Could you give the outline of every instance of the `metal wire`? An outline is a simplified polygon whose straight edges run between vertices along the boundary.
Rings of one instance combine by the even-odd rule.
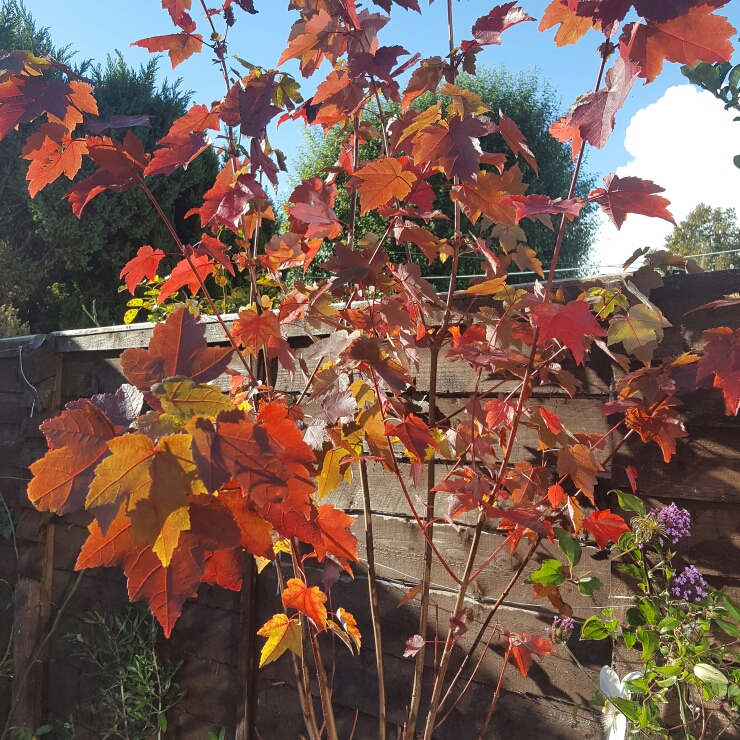
[[[583,275],[583,278],[604,275],[617,274],[613,273],[603,272],[606,270],[618,270],[620,273],[623,269],[621,262],[620,264],[598,265],[589,265],[578,267],[556,268],[555,273],[574,272],[593,270],[589,274]],[[733,253],[740,253],[740,248],[713,252],[685,255],[686,259],[693,259],[702,257],[715,256]],[[458,279],[484,278],[488,276],[482,273],[477,274],[457,275]],[[449,280],[451,276],[445,275],[438,276],[424,276],[424,279],[429,281],[436,280]],[[523,272],[512,273],[512,277],[531,275],[538,274],[532,271],[521,271]],[[325,279],[320,276],[314,275],[308,275],[305,279],[316,280]],[[639,266],[641,263],[639,261],[634,264]],[[550,267],[543,267],[546,272]]]

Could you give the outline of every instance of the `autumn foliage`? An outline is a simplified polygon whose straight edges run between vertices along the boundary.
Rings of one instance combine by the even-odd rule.
[[[200,220],[202,240],[196,245],[183,244],[171,228],[174,251],[181,257],[162,285],[157,302],[168,307],[168,320],[155,326],[148,349],[129,349],[120,358],[127,382],[118,392],[70,403],[60,416],[41,425],[49,445],[48,455],[33,464],[28,494],[35,507],[60,514],[86,508],[90,531],[76,568],[123,565],[131,599],[145,599],[168,635],[201,582],[240,589],[246,550],[263,566],[282,551],[293,558],[287,580],[278,562],[283,608],[258,632],[266,638],[261,665],[277,659],[287,650],[300,658],[319,633],[330,631],[357,653],[362,642],[354,617],[336,604],[328,610],[326,593],[359,560],[353,518],[321,500],[345,481],[361,478],[368,511],[373,490],[365,490],[367,465],[381,466],[403,489],[431,556],[439,559],[460,586],[459,605],[450,620],[427,719],[426,739],[435,724],[449,654],[467,630],[462,605],[466,591],[479,572],[453,573],[435,547],[431,527],[437,493],[449,496],[448,524],[469,512],[481,512],[471,552],[486,520],[507,534],[506,547],[529,547],[528,560],[544,538],[561,544],[591,537],[601,549],[627,529],[620,515],[596,509],[596,480],[610,463],[605,437],[568,428],[532,394],[535,386],[557,386],[573,397],[581,384],[574,372],[600,352],[625,370],[615,399],[603,407],[613,432],[659,445],[667,462],[685,435],[677,393],[712,384],[723,395],[727,414],[740,410],[740,337],[725,327],[707,331],[703,356],[693,354],[652,362],[665,329],[671,325],[647,296],[651,280],[672,269],[698,270],[693,261],[640,249],[626,266],[621,285],[592,284],[572,301],[552,281],[566,223],[578,218],[584,202],[572,195],[585,145],[604,147],[618,113],[637,80],[653,81],[666,63],[727,62],[735,29],[717,11],[725,2],[692,0],[552,0],[539,24],[540,31],[554,28],[558,47],[582,39],[592,28],[602,35],[597,88],[580,98],[549,130],[560,142],[568,142],[578,164],[569,198],[527,195],[520,160],[537,171],[536,157],[515,122],[455,85],[458,71],[473,72],[483,48],[503,43],[506,30],[535,20],[512,1],[479,18],[448,56],[422,59],[399,46],[381,46],[380,34],[392,14],[422,11],[417,0],[377,0],[363,8],[356,0],[290,0],[298,15],[276,69],[254,67],[235,80],[223,36],[213,24],[235,22],[235,6],[254,12],[251,1],[227,0],[220,8],[191,7],[191,0],[163,0],[176,32],[134,42],[154,53],[167,51],[173,67],[208,48],[221,68],[226,85],[222,99],[194,106],[167,133],[152,156],[131,131],[101,136],[109,122],[97,122],[93,84],[52,58],[27,52],[5,54],[0,78],[0,135],[23,123],[42,120],[23,150],[31,196],[62,176],[74,180],[85,156],[98,165],[91,177],[75,181],[66,198],[81,219],[87,204],[103,192],[140,188],[150,196],[149,178],[167,176],[214,147],[226,163],[201,206],[187,215]],[[258,253],[253,247],[264,219],[275,219],[268,193],[283,165],[266,136],[272,122],[339,127],[345,143],[338,161],[325,177],[302,181],[286,203],[287,229]],[[589,196],[619,228],[630,213],[674,220],[659,185],[636,177],[608,176]],[[435,402],[439,357],[468,364],[478,376],[476,391],[459,412],[443,418]],[[450,259],[452,288],[439,296],[413,262],[393,263],[384,248],[392,242],[419,246],[430,261]],[[252,298],[230,326],[219,315],[208,286],[212,276],[243,276]],[[526,677],[533,655],[544,658],[556,648],[543,638],[509,631],[496,623],[506,654]],[[153,280],[166,254],[145,244],[120,273],[132,295],[143,280]],[[551,227],[556,245],[553,265],[543,266],[517,225],[527,217]],[[430,179],[447,183],[455,208],[453,238],[439,240],[427,228],[445,215],[436,209]],[[332,277],[316,282],[283,282],[288,267],[308,270],[320,247],[330,244],[332,256],[322,265]],[[477,254],[487,278],[456,292],[455,277],[460,254]],[[537,432],[541,464],[512,459],[516,434],[525,426]],[[590,588],[573,576],[535,584],[535,595],[544,596],[567,617],[569,609],[558,586],[569,579],[580,588]],[[310,100],[303,101],[297,80],[278,68],[287,60],[296,60],[305,79],[328,71]],[[287,340],[287,325],[305,327],[324,336],[298,356]],[[384,234],[355,234],[354,216],[375,210],[388,224]],[[530,290],[506,285],[513,266],[548,278]],[[341,223],[332,208],[339,186],[350,190],[351,223]],[[425,353],[432,371],[423,409],[413,399]],[[274,388],[275,367],[301,381],[296,397]],[[481,154],[480,137],[503,136],[509,155]],[[378,136],[382,155],[372,162],[359,161],[359,143]],[[421,112],[412,103],[426,91],[439,91],[445,100]],[[310,584],[302,564],[314,558],[324,569],[322,585]],[[423,668],[426,623],[408,646]],[[198,295],[201,309],[215,318],[196,318],[179,298]],[[465,225],[480,223],[489,238],[471,238]],[[399,114],[385,118],[381,100],[397,102]],[[419,699],[411,699],[410,738],[419,712]],[[331,703],[323,702],[328,737],[332,737]],[[206,329],[219,331],[220,345],[208,344]],[[428,599],[429,572],[420,586],[421,599]],[[645,262],[632,276],[627,269],[638,256]],[[622,25],[632,6],[641,20]],[[400,458],[410,463],[410,477],[401,472]],[[435,461],[451,461],[442,477]],[[214,381],[229,374],[228,390]],[[125,129],[141,121],[115,122]],[[414,498],[426,496],[427,511]]]

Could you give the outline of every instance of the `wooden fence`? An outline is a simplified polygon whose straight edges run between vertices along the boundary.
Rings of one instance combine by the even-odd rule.
[[[73,566],[86,535],[87,515],[83,512],[61,518],[36,512],[24,496],[29,464],[45,453],[45,440],[37,428],[43,419],[57,414],[72,399],[115,390],[123,381],[118,358],[123,348],[147,346],[152,328],[142,324],[0,340],[0,490],[15,519],[17,542],[0,538],[0,576],[15,587],[13,606],[0,613],[0,646],[5,646],[13,629],[13,679],[0,677],[0,722],[14,703],[13,725],[34,728],[53,720],[73,721],[77,738],[92,737],[94,725],[89,697],[94,683],[71,658],[65,634],[78,628],[79,619],[92,609],[116,610],[126,602],[125,583],[119,568],[87,571],[48,643],[41,645],[76,577]],[[177,678],[188,695],[170,714],[166,737],[201,740],[225,726],[228,737],[280,740],[298,738],[303,730],[291,661],[286,658],[257,671],[255,661],[261,642],[254,631],[277,610],[275,567],[256,575],[253,567],[241,594],[203,585],[196,600],[188,600],[163,654],[183,663]],[[725,415],[719,393],[702,390],[684,396],[682,412],[690,437],[679,441],[674,459],[666,466],[657,445],[624,444],[598,483],[603,504],[609,489],[622,484],[625,465],[637,467],[642,493],[662,502],[677,500],[694,516],[694,537],[678,552],[701,569],[713,586],[740,590],[740,422]],[[588,671],[581,675],[566,655],[554,655],[533,666],[527,680],[509,670],[487,738],[601,738],[598,714],[587,709],[601,665],[612,663],[620,673],[627,669],[626,657],[606,642],[580,643],[573,637],[570,645]],[[397,483],[371,467],[370,479],[389,703],[390,738],[399,738],[413,677],[413,661],[402,657],[405,640],[417,631],[418,601],[412,600],[398,608],[398,601],[421,577],[424,543]],[[352,580],[345,574],[332,591],[332,601],[355,614],[364,637],[361,654],[354,658],[344,646],[325,641],[340,737],[363,740],[377,736],[376,681],[365,572],[361,562]],[[740,308],[685,312],[740,288],[740,270],[702,274],[669,276],[650,296],[672,324],[657,354],[662,357],[700,348],[701,331],[714,326],[740,327]],[[575,399],[551,386],[536,389],[544,405],[557,412],[565,425],[591,432],[605,432],[609,427],[598,406],[610,397],[620,372],[598,350],[589,369],[576,371],[583,385]],[[502,663],[502,650],[494,644],[465,697],[434,736],[441,739],[471,738],[470,727],[486,713]],[[605,554],[588,548],[583,560],[605,586],[592,597],[565,593],[580,621],[607,604],[623,610],[630,590],[611,569]],[[502,554],[475,583],[466,605],[472,636],[524,556]],[[532,589],[521,580],[497,614],[500,621],[514,630],[542,633],[554,616],[548,602],[533,601]],[[439,390],[441,410],[455,410],[471,394],[475,378],[464,363],[445,361],[440,368]],[[439,548],[454,568],[461,571],[471,533],[469,523],[434,530]],[[454,599],[454,583],[440,566],[433,568],[431,628],[446,625]],[[331,501],[357,517],[357,532],[364,558],[361,492],[358,478],[332,495]],[[534,459],[537,441],[524,430],[513,459]],[[501,533],[486,531],[479,551],[482,559],[501,542]],[[312,342],[300,329],[291,327],[291,343],[299,352]],[[296,393],[298,383],[279,373],[277,386]],[[428,358],[422,354],[418,379],[421,390],[428,375]],[[224,338],[217,325],[209,325],[209,342],[220,343]],[[21,687],[31,657],[40,647],[39,658]],[[557,556],[555,547],[544,545],[539,557]],[[562,283],[566,291],[575,292],[578,282]],[[573,704],[584,706],[574,722]]]

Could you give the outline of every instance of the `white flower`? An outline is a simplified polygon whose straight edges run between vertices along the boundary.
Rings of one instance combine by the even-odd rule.
[[[608,698],[630,698],[629,692],[623,683],[640,678],[642,674],[638,672],[629,672],[621,681],[616,673],[610,666],[603,666],[600,673],[600,691]],[[627,734],[628,721],[625,715],[618,711],[614,705],[608,702],[604,705],[602,722],[607,740],[624,740]]]

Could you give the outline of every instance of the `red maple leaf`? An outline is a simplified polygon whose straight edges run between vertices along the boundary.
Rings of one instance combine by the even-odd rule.
[[[395,436],[399,438],[406,449],[416,457],[418,461],[423,463],[426,458],[426,450],[431,447],[439,451],[439,445],[424,421],[416,415],[412,414],[405,417],[400,424],[394,425],[391,421],[386,421],[385,432],[387,436]]]
[[[129,130],[122,143],[106,137],[87,137],[86,144],[90,158],[102,168],[90,177],[75,184],[65,196],[72,206],[74,214],[80,219],[84,208],[92,199],[105,190],[112,190],[120,193],[138,184],[140,177],[139,172],[143,172],[149,161],[149,155],[145,153],[142,142]]]
[[[526,634],[510,633],[504,630],[504,635],[508,637],[511,656],[516,666],[525,679],[532,664],[532,655],[534,654],[541,659],[555,652],[555,648],[550,642],[539,636],[530,634]]]
[[[620,516],[612,513],[608,509],[601,511],[595,511],[583,520],[582,527],[592,533],[600,549],[604,549],[607,545],[609,541],[617,542],[622,534],[629,531],[629,527]]]
[[[478,138],[496,131],[497,127],[486,118],[466,118],[462,120],[456,116],[449,123],[445,121],[433,124],[425,129],[417,136],[413,146],[413,157],[416,165],[429,164],[442,170],[448,178],[458,177],[462,180],[470,182],[477,179],[481,154]]]
[[[607,337],[607,332],[601,327],[591,312],[589,304],[583,301],[572,301],[563,306],[548,302],[539,303],[531,309],[537,321],[537,325],[540,329],[540,340],[545,341],[556,339],[562,342],[572,352],[577,364],[583,364],[586,348],[586,337]]]
[[[169,315],[166,321],[155,325],[148,349],[134,348],[125,350],[121,356],[121,368],[128,381],[139,389],[148,391],[152,386],[166,378],[179,375],[187,377],[199,383],[206,383],[216,378],[224,372],[233,353],[231,348],[208,347],[205,335],[206,325],[198,322],[184,306]]]
[[[119,276],[121,280],[125,278],[126,286],[133,296],[136,288],[145,276],[149,281],[155,278],[159,264],[164,257],[164,253],[161,249],[153,250],[151,246],[146,245],[139,248],[137,255],[133,258],[123,267]]]
[[[203,583],[215,584],[233,591],[240,591],[242,586],[242,576],[244,569],[244,558],[241,547],[221,550],[204,552],[204,572],[202,578]]]
[[[725,326],[705,331],[703,337],[705,344],[704,354],[699,361],[697,376],[697,381],[714,373],[713,386],[722,390],[727,415],[737,415],[740,411],[740,330],[733,331]]]
[[[579,216],[584,203],[577,198],[562,200],[552,200],[547,196],[539,194],[531,195],[511,195],[501,202],[506,205],[514,205],[516,209],[516,223],[526,217],[532,220],[538,220],[552,229],[550,214],[562,214],[570,221]]]
[[[226,166],[221,172],[226,173],[223,178],[220,173],[213,187],[205,193],[203,207],[192,209],[185,214],[186,218],[196,214],[200,216],[201,223],[204,227],[212,221],[227,227],[237,234],[240,230],[242,218],[246,215],[250,202],[256,199],[268,200],[268,196],[256,178],[254,174],[241,174],[234,180]]]
[[[476,43],[480,46],[501,44],[501,34],[510,27],[525,21],[532,21],[536,19],[524,13],[522,8],[516,6],[516,2],[509,2],[494,8],[488,14],[477,19],[472,29],[472,34]]]
[[[201,283],[212,273],[213,262],[207,254],[199,256],[194,256],[190,262],[186,259],[181,260],[172,271],[169,278],[163,284],[157,300],[157,305],[161,305],[167,298],[175,293],[182,287],[188,287],[193,296],[201,290]]]
[[[573,139],[574,158],[577,150],[576,141],[584,140],[598,148],[602,148],[613,130],[617,111],[623,106],[633,86],[639,71],[639,67],[621,54],[607,73],[605,79],[606,87],[583,97],[569,113],[564,123],[571,131],[577,128],[578,134],[561,132],[557,137],[561,141]],[[555,135],[551,126],[550,132]]]
[[[675,220],[666,207],[671,203],[666,199],[656,194],[665,190],[653,182],[634,177],[619,178],[616,174],[609,174],[604,179],[605,188],[597,188],[589,193],[588,202],[596,202],[620,230],[628,213],[635,213],[652,217],[661,218],[675,224]]]
[[[91,85],[75,80],[65,83],[60,80],[47,80],[42,76],[13,76],[0,83],[0,139],[19,124],[29,123],[45,113],[49,123],[59,123],[71,132],[77,124],[83,121],[83,113],[98,114],[97,104],[92,94],[93,89]]]
[[[625,420],[628,427],[638,432],[643,442],[655,441],[661,448],[665,462],[668,463],[676,450],[676,439],[688,437],[679,413],[669,407],[677,401],[669,399],[661,404],[659,408],[650,412],[638,406],[632,407],[626,410]]]

